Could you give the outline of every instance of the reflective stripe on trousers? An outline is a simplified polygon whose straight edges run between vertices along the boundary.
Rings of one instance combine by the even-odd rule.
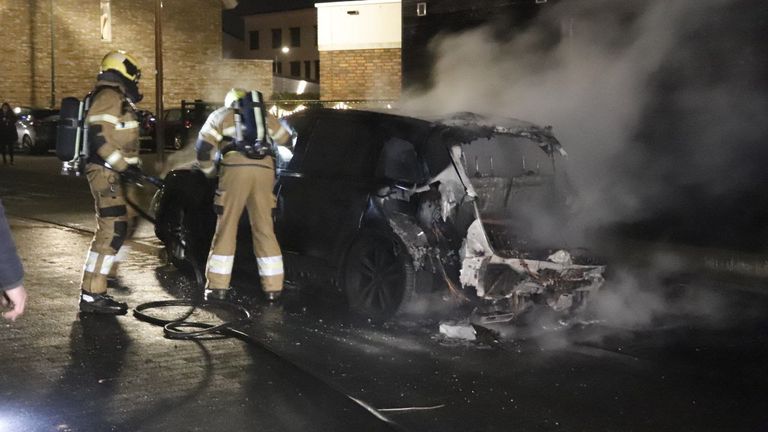
[[[116,258],[124,242],[131,232],[135,213],[126,203],[118,174],[99,165],[89,164],[86,168],[86,173],[91,192],[94,198],[97,226],[83,268],[83,275],[80,289],[93,293],[105,293],[107,289],[106,281],[111,272],[114,274]],[[129,189],[127,194],[132,195],[135,191]]]
[[[252,234],[253,248],[257,261],[263,291],[281,291],[283,284],[283,269],[281,251],[274,232],[272,218],[272,210],[276,204],[272,189],[274,182],[274,170],[256,166],[221,166],[219,186],[213,203],[219,214],[208,262],[206,274],[208,288],[219,289],[228,288],[231,280],[231,265],[223,266],[223,257],[234,257],[238,224],[244,208],[248,210]],[[272,164],[272,158],[266,158],[262,162]],[[229,269],[227,273],[216,271]]]

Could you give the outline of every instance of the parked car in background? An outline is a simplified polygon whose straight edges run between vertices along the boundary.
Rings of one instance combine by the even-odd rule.
[[[16,107],[14,110],[18,117],[16,125],[18,136],[16,147],[20,152],[26,152],[32,154],[43,154],[55,148],[56,134],[56,130],[59,117],[59,109],[24,107]]]
[[[194,142],[200,129],[210,113],[217,108],[215,105],[196,100],[197,101],[182,101],[181,108],[172,108],[164,110],[164,127],[165,147],[172,149],[179,150],[190,142]]]
[[[580,308],[603,283],[604,268],[580,250],[566,250],[562,244],[540,244],[530,239],[531,225],[548,220],[535,215],[567,214],[566,192],[557,187],[561,173],[553,168],[558,156],[565,153],[550,129],[514,119],[492,119],[466,112],[432,120],[353,110],[311,109],[283,118],[297,134],[293,153],[279,155],[276,185],[275,228],[285,259],[286,281],[301,288],[339,290],[353,312],[372,317],[388,317],[408,310],[417,296],[439,290],[480,303],[484,319],[509,320],[539,306],[568,314]],[[190,260],[203,268],[216,223],[213,202],[217,182],[192,167],[170,171],[154,202],[157,237],[164,243],[171,261],[182,269]],[[249,273],[255,268],[248,222],[244,216],[239,227],[235,267]]]
[[[138,110],[137,113],[139,124],[139,133],[140,149],[154,151],[156,147],[154,140],[156,118],[152,112],[148,110]]]
[[[186,121],[182,119],[182,110],[179,108],[164,109],[163,118],[164,122],[163,124],[164,128],[165,146],[167,148],[178,150],[182,148],[190,135],[188,131],[192,126],[190,121]]]

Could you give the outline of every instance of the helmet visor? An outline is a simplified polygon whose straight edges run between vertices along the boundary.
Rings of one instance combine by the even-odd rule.
[[[126,71],[128,75],[133,77],[133,81],[136,82],[140,79],[141,73],[140,69],[128,59],[123,60],[123,64],[125,67]]]

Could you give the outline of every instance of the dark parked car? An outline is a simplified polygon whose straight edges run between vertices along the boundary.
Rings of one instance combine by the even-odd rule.
[[[171,108],[163,110],[165,148],[178,150],[196,139],[197,134],[210,113],[215,109],[214,105],[199,101],[190,102],[182,101],[182,108]],[[141,149],[156,149],[155,138],[157,120],[156,116],[149,111],[139,111]]]
[[[186,143],[189,136],[191,135],[188,130],[193,126],[191,121],[182,119],[182,111],[179,107],[170,109],[164,110],[163,116],[164,122],[164,128],[165,144],[166,148],[181,149]]]
[[[154,141],[155,125],[156,119],[153,113],[147,110],[138,110],[137,115],[140,129],[139,132],[139,140],[141,149],[152,151],[156,149]]]
[[[165,144],[166,148],[178,150],[191,142],[194,142],[200,129],[210,113],[217,107],[201,101],[182,101],[182,108],[173,108],[164,110],[164,128]]]
[[[291,158],[281,158],[275,188],[277,199],[275,225],[285,260],[286,280],[301,287],[332,287],[344,293],[352,311],[380,318],[407,311],[414,297],[437,290],[447,290],[459,297],[468,297],[485,306],[492,319],[511,319],[538,304],[559,311],[572,311],[585,304],[585,299],[602,285],[604,267],[587,261],[586,257],[555,248],[536,248],[524,238],[531,208],[541,207],[557,213],[564,199],[555,189],[554,160],[563,150],[549,129],[513,119],[492,120],[466,112],[432,121],[380,113],[349,110],[311,109],[285,118],[297,134]],[[194,168],[171,170],[154,202],[157,235],[164,243],[171,261],[183,268],[189,259],[203,266],[216,222],[212,204],[216,183]],[[240,227],[235,267],[241,272],[255,269],[248,225],[244,217]]]
[[[55,109],[22,107],[16,107],[15,111],[18,117],[16,125],[18,134],[17,149],[23,152],[27,152],[31,154],[40,154],[45,153],[55,148],[56,135],[56,131],[59,115],[59,110]]]

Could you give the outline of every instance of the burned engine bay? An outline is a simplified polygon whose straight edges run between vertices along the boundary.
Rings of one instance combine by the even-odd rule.
[[[567,155],[550,129],[514,119],[493,119],[470,113],[458,113],[434,122],[449,127],[430,139],[440,141],[450,155],[450,163],[440,172],[420,184],[403,185],[379,196],[379,205],[386,213],[390,226],[408,248],[416,269],[431,272],[443,281],[453,295],[478,303],[472,318],[481,323],[512,321],[537,305],[566,314],[573,313],[586,305],[587,299],[603,285],[605,268],[582,249],[567,250],[559,246],[543,246],[529,241],[538,219],[567,213],[567,183],[558,184],[556,159]],[[406,202],[416,214],[416,221],[401,210]]]

